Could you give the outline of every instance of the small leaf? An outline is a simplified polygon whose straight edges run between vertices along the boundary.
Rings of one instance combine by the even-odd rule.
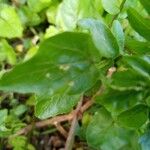
[[[6,5],[2,4],[1,6],[0,4],[0,36],[3,37],[12,38],[17,37],[21,37],[22,35],[23,30],[20,20],[13,7]]]
[[[93,41],[95,45],[99,51],[101,55],[101,56],[109,58],[113,58],[117,56],[119,53],[119,47],[115,38],[107,26],[102,23],[101,21],[93,19],[84,19],[79,21],[79,26],[81,26],[83,28],[90,30],[93,40]]]
[[[31,9],[32,10],[35,12],[39,12],[45,8],[49,6],[50,6],[51,2],[51,0],[27,0],[27,3],[28,5]]]
[[[128,18],[131,25],[134,29],[136,31],[142,36],[146,39],[149,40],[150,40],[150,20],[148,19],[143,18],[137,11],[132,8],[131,7],[128,11]]]
[[[0,44],[0,48],[1,52],[3,55],[3,60],[2,58],[0,59],[4,61],[5,60],[7,60],[8,63],[12,65],[16,64],[16,55],[13,49],[8,43],[7,41],[3,39],[4,40],[1,40]]]
[[[142,4],[149,14],[150,14],[150,1],[148,0],[140,0],[141,4]]]
[[[7,109],[4,109],[0,110],[0,125],[2,125],[5,121],[7,117],[8,112]]]
[[[134,129],[138,129],[139,128],[147,121],[148,117],[148,107],[144,105],[138,105],[128,110],[123,112],[117,117],[117,121],[119,125],[130,128]]]
[[[55,96],[47,97],[37,97],[37,103],[35,109],[35,114],[38,118],[43,119],[44,119],[55,116],[61,114],[67,113],[71,111],[72,109],[77,103],[80,98],[80,96],[78,95],[71,95],[73,96],[65,95],[53,95]]]
[[[119,1],[117,0],[102,0],[102,4],[105,10],[110,14],[114,15],[118,13],[119,13],[120,10],[118,5]]]
[[[117,40],[119,47],[120,54],[123,54],[124,52],[124,45],[125,39],[123,29],[119,21],[117,20],[116,19],[113,23],[112,28],[112,32]]]

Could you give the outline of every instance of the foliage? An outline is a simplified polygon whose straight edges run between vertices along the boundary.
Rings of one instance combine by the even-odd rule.
[[[71,112],[78,102],[82,95],[89,98],[93,97],[94,103],[88,111],[84,112],[83,116],[76,132],[76,136],[87,143],[90,149],[107,150],[148,150],[150,146],[149,134],[150,134],[149,118],[150,108],[150,15],[150,1],[148,0],[51,0],[15,0],[11,2],[4,0],[0,0],[0,64],[1,68],[0,75],[0,88],[1,92],[0,101],[0,149],[8,146],[16,150],[22,150],[26,148],[30,150],[37,149],[28,141],[30,137],[20,136],[12,137],[21,129],[32,122],[34,122],[34,118],[44,119]],[[97,93],[102,87],[103,89],[99,96]],[[111,72],[111,68],[115,68],[115,72]]]

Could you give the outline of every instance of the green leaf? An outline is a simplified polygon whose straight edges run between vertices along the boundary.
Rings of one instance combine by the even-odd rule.
[[[97,103],[103,105],[107,110],[111,112],[111,113],[114,117],[122,112],[127,110],[131,108],[141,102],[143,98],[142,93],[137,91],[132,90],[122,91],[110,89],[106,90],[105,90],[104,94],[101,94],[103,95],[97,97],[96,100]]]
[[[123,71],[118,71],[113,74],[112,77],[112,83],[111,81],[110,87],[114,88],[112,89],[125,90],[131,90],[131,89],[135,90],[139,91],[137,90],[142,90],[144,86],[145,88],[147,85],[147,81],[138,73],[132,69],[128,69]]]
[[[13,49],[8,43],[7,41],[3,39],[3,40],[0,41],[0,57],[1,55],[0,60],[2,61],[7,60],[8,63],[12,65],[16,64],[16,55]]]
[[[0,125],[2,125],[5,121],[7,117],[8,112],[7,109],[4,109],[0,110]]]
[[[128,64],[136,71],[144,77],[148,79],[149,82],[150,80],[150,56],[125,56],[124,58],[127,63]]]
[[[26,26],[33,26],[37,25],[41,23],[41,19],[39,15],[33,11],[33,10],[26,6],[21,6],[23,7],[19,7],[17,11],[18,14],[23,25]]]
[[[29,7],[30,7],[33,12],[39,12],[45,8],[48,8],[46,7],[50,6],[51,2],[51,0],[27,0],[27,3]]]
[[[117,40],[119,47],[120,54],[123,54],[124,52],[124,47],[125,39],[123,29],[119,21],[117,20],[116,19],[113,23],[112,28],[112,32]]]
[[[138,41],[134,39],[127,37],[125,43],[126,46],[128,50],[129,50],[133,53],[138,54],[150,54],[150,42],[144,42]]]
[[[150,1],[148,0],[140,0],[141,4],[142,4],[149,14],[150,14]]]
[[[14,69],[4,75],[3,76],[0,81],[0,89],[6,91],[17,91],[23,93],[35,93],[44,95],[44,94],[48,95],[52,95],[55,93],[61,93],[65,91],[71,93],[69,94],[74,94],[81,93],[92,87],[98,79],[99,74],[94,64],[95,61],[100,60],[100,58],[97,50],[94,46],[90,37],[88,34],[81,33],[77,33],[65,32],[66,33],[59,34],[44,41],[40,46],[39,50],[35,56],[28,61],[16,66]]]
[[[137,105],[134,107],[128,110],[123,112],[117,117],[117,121],[119,125],[133,129],[137,129],[139,128],[147,121],[148,117],[148,107],[145,105],[144,105],[140,104],[142,105]]]
[[[68,31],[75,29],[77,25],[77,23],[80,19],[90,17],[99,18],[100,16],[98,12],[95,7],[95,4],[96,0],[78,0],[63,0],[58,9],[56,17],[56,21],[55,25],[59,27],[66,31],[66,30],[70,30]]]
[[[103,7],[105,10],[106,11],[110,14],[114,15],[118,13],[119,13],[120,9],[119,8],[119,4],[118,6],[119,2],[118,0],[102,0],[102,3]]]
[[[92,119],[87,128],[86,136],[88,144],[92,147],[97,149],[108,150],[119,150],[123,148],[124,146],[129,145],[132,138],[134,134],[133,132],[128,131],[113,124],[113,121],[110,114],[106,109],[102,108],[99,108],[101,109],[97,112],[95,114],[92,118]],[[131,146],[130,147],[131,149]]]
[[[142,36],[143,36],[145,39],[150,40],[150,20],[148,19],[146,19],[140,15],[137,11],[132,8],[131,7],[128,11],[128,18],[131,25],[134,29],[136,31]]]
[[[78,95],[71,95],[73,96],[65,95],[53,95],[55,96],[47,97],[37,97],[37,103],[35,109],[35,114],[38,118],[43,119],[44,119],[55,116],[61,114],[67,113],[71,111],[72,109],[77,103],[80,98],[80,96]]]
[[[150,146],[150,131],[145,132],[147,133],[143,133],[145,134],[141,136],[139,141],[141,145],[142,149],[143,150],[149,150]]]
[[[22,35],[23,29],[21,23],[17,14],[14,8],[10,6],[2,4],[1,6],[0,4],[0,36],[3,37],[12,38],[17,37],[21,37]]]
[[[107,26],[100,21],[99,20],[91,19],[82,19],[84,20],[80,20],[79,25],[80,26],[83,28],[90,30],[93,40],[93,41],[95,45],[99,51],[101,55],[101,56],[109,58],[113,58],[117,56],[119,53],[119,47],[115,38]]]

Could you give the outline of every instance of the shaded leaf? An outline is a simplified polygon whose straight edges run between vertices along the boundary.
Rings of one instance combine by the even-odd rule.
[[[148,117],[148,107],[145,105],[136,105],[136,106],[128,110],[123,112],[117,117],[117,121],[119,125],[130,128],[137,129],[139,128],[147,121]]]
[[[150,1],[148,0],[140,0],[141,4],[142,4],[149,14],[150,14]]]

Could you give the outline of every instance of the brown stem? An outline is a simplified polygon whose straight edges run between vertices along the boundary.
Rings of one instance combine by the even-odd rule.
[[[65,150],[72,150],[73,145],[74,141],[74,136],[78,121],[78,113],[80,112],[82,105],[83,97],[81,97],[80,101],[79,101],[76,109],[73,115],[73,118],[69,133],[66,143],[65,148]]]

